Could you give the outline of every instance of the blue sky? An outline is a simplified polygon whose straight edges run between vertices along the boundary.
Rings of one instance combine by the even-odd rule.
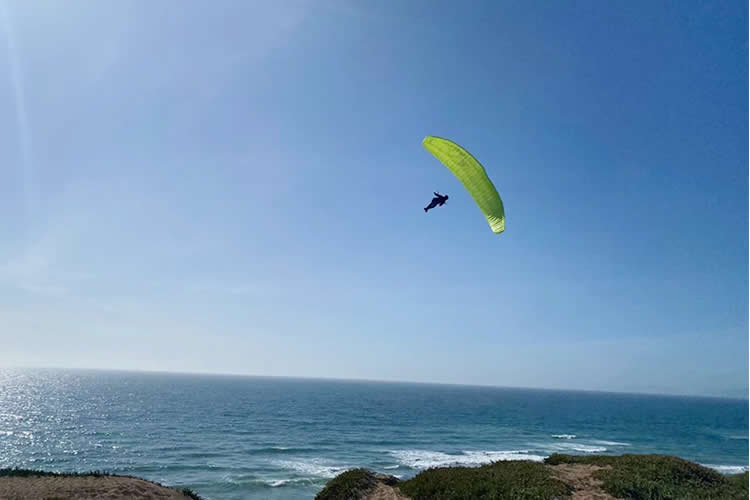
[[[0,2],[0,342],[0,365],[141,369],[377,379],[585,389],[748,396],[748,15],[743,2],[472,2],[471,8],[448,1],[123,2]],[[471,151],[486,166],[506,204],[506,233],[495,236],[459,182],[420,146],[424,135],[448,136]],[[425,215],[422,209],[436,189],[451,195],[448,204]]]

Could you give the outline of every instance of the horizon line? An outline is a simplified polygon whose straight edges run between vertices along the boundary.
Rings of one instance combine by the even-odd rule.
[[[592,389],[544,387],[524,386],[512,386],[492,384],[445,382],[434,382],[361,378],[284,375],[264,375],[245,373],[211,372],[205,371],[160,370],[152,369],[83,367],[39,366],[0,366],[0,371],[4,369],[37,370],[55,370],[115,372],[172,375],[192,375],[247,378],[261,378],[340,382],[370,383],[438,386],[493,389],[505,389],[562,392],[578,392],[600,394],[664,397],[674,398],[672,397],[710,399],[717,399],[750,402],[750,398],[733,396],[677,393],[641,392]],[[750,388],[746,388],[745,393],[750,392]]]

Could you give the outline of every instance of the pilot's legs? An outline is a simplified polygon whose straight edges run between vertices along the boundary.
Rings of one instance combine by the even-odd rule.
[[[430,209],[435,208],[435,207],[438,203],[437,201],[433,200],[428,206],[424,208],[425,213],[426,212]]]

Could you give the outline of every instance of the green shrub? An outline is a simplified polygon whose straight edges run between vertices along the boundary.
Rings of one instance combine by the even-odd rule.
[[[622,498],[651,500],[670,499],[682,500],[739,499],[748,499],[748,473],[731,476],[725,476],[714,470],[677,457],[658,455],[582,456],[553,454],[544,461],[549,465],[570,464],[585,464],[611,467],[611,469],[595,471],[594,477],[603,481],[603,489],[615,497]]]
[[[399,489],[405,494],[416,500],[471,500],[475,499],[492,500],[506,499],[523,500],[546,500],[563,497],[570,494],[571,488],[551,475],[550,471],[543,464],[526,461],[502,461],[476,468],[462,467],[434,468],[424,471],[413,478],[399,484]]]
[[[360,498],[371,491],[376,487],[377,483],[375,475],[371,472],[365,469],[360,468],[347,471],[339,475],[327,483],[323,490],[316,495],[315,500],[348,500]]]

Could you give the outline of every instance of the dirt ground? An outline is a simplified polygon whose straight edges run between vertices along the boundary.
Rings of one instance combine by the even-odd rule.
[[[553,471],[553,474],[557,477],[574,488],[574,492],[571,496],[572,500],[613,500],[616,498],[605,492],[601,487],[602,482],[593,477],[593,473],[599,470],[606,469],[611,469],[611,467],[602,467],[593,465],[577,464],[562,464],[554,466],[546,466]]]
[[[142,479],[114,476],[49,476],[35,477],[0,477],[0,499],[5,500],[74,499],[78,500],[87,499],[105,499],[109,500],[140,499],[159,499],[182,500],[190,498],[179,492]]]
[[[400,493],[397,489],[386,485],[380,482],[373,492],[366,496],[364,500],[409,500],[409,498]]]

